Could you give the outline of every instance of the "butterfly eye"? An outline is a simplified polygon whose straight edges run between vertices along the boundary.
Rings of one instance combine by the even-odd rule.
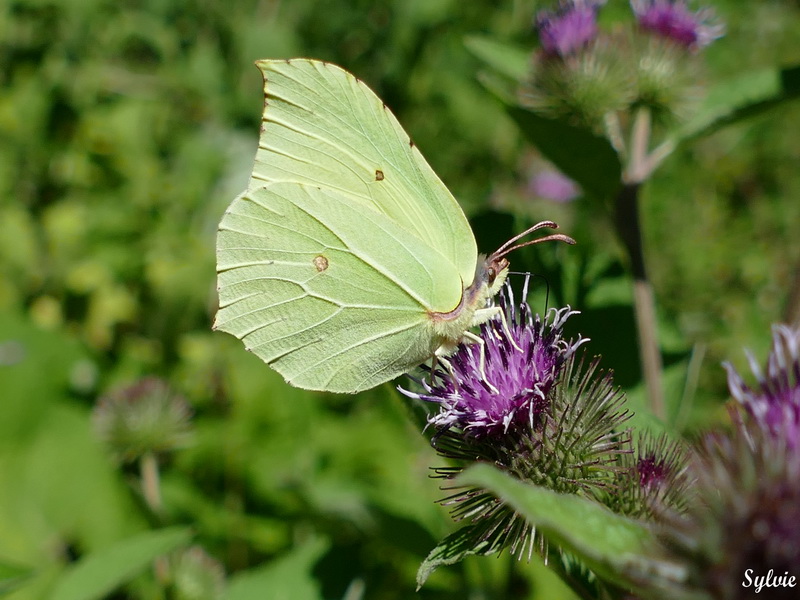
[[[496,279],[497,273],[496,269],[492,266],[487,269],[487,273],[488,283],[491,285],[494,281]]]

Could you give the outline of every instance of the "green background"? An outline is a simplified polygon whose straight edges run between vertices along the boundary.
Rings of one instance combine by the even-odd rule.
[[[584,198],[560,205],[533,196],[529,182],[541,162],[478,79],[483,64],[468,51],[464,36],[482,35],[535,48],[530,26],[537,3],[434,0],[349,1],[73,0],[7,0],[0,7],[0,579],[6,569],[33,570],[9,599],[48,598],[74,562],[141,532],[169,525],[190,525],[194,542],[224,567],[232,598],[414,598],[414,574],[423,557],[455,526],[435,501],[443,495],[428,468],[443,464],[420,433],[425,415],[388,385],[352,398],[293,390],[231,337],[209,331],[216,305],[213,238],[221,213],[248,180],[256,145],[262,106],[260,75],[252,63],[259,58],[313,57],[337,63],[367,82],[393,111],[468,213],[483,251],[535,220],[554,219],[580,243],[574,248],[520,252],[511,268],[547,275],[552,306],[570,303],[584,314],[571,320],[572,334],[588,335],[644,420],[628,276],[604,206]],[[681,148],[646,185],[643,201],[645,245],[658,306],[671,422],[687,433],[722,417],[727,396],[722,359],[745,368],[744,346],[765,357],[771,324],[795,315],[791,291],[800,258],[800,105],[791,102]],[[91,429],[91,408],[106,391],[149,375],[162,377],[193,406],[193,444],[162,459],[164,515],[153,516],[141,498],[136,469],[116,466]],[[698,84],[712,84],[754,69],[800,63],[800,9],[795,1],[716,2],[727,35],[706,50]],[[541,567],[499,558],[472,559],[433,574],[419,598],[569,598]],[[113,598],[191,598],[174,586],[165,594],[143,568]],[[604,27],[631,22],[626,2],[611,0],[602,15]],[[542,283],[533,308],[545,310]]]

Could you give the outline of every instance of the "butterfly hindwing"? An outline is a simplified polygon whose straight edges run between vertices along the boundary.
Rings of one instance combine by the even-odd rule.
[[[249,349],[276,369],[293,385],[310,389],[351,392],[368,389],[411,369],[429,357],[439,343],[432,334],[428,311],[450,311],[461,299],[461,281],[454,267],[438,251],[407,237],[407,232],[390,218],[330,189],[295,183],[276,183],[246,191],[232,203],[221,222],[217,241],[220,305],[215,327],[241,338]],[[430,298],[436,298],[444,304],[431,304]]]

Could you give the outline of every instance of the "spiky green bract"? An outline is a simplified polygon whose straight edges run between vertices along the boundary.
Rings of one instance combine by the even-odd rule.
[[[683,443],[672,439],[665,434],[655,435],[648,431],[638,435],[633,451],[619,454],[618,458],[615,485],[610,489],[602,490],[597,499],[617,513],[635,518],[650,520],[653,516],[669,511],[681,511],[685,503],[687,489],[690,484],[686,471],[687,449]]]
[[[654,125],[670,126],[687,119],[698,105],[703,96],[703,91],[699,83],[702,69],[697,57],[686,52],[684,48],[667,42],[662,38],[645,35],[641,32],[633,32],[631,44],[633,48],[631,70],[633,76],[632,107],[646,107],[650,112]]]
[[[121,462],[132,462],[147,454],[157,454],[187,446],[191,433],[191,409],[185,399],[172,391],[164,381],[155,377],[146,377],[132,384],[114,389],[99,400],[93,411],[93,419],[95,430],[102,441],[108,445],[115,458]]]
[[[689,599],[742,600],[752,598],[797,599],[798,587],[769,587],[756,594],[755,577],[765,578],[771,570],[773,584],[777,576],[800,574],[800,462],[797,453],[780,440],[750,423],[745,423],[730,433],[709,435],[704,438],[690,460],[689,472],[694,479],[693,492],[683,512],[663,516],[659,536],[674,559],[685,565],[687,575],[681,583],[654,579],[652,592],[648,597],[681,600]],[[750,574],[750,585],[745,586],[746,572]]]
[[[488,462],[520,480],[565,493],[589,494],[608,485],[613,478],[617,453],[622,452],[629,439],[629,432],[621,428],[628,415],[621,407],[624,395],[614,387],[611,373],[600,371],[598,357],[587,363],[572,354],[566,361],[547,399],[548,404],[536,420],[497,436],[477,438],[465,434],[459,428],[451,428],[437,434],[432,442],[439,454],[454,461],[455,465],[434,469],[436,476],[446,479],[454,478],[467,466],[476,462]],[[451,507],[454,520],[472,523],[471,534],[474,547],[480,545],[485,553],[507,548],[513,555],[530,556],[534,549],[547,555],[545,541],[527,521],[491,494],[481,489],[459,489],[441,501]]]
[[[602,132],[606,115],[626,108],[634,100],[630,71],[620,59],[619,40],[601,36],[587,44],[581,51],[564,57],[545,54],[534,56],[532,73],[520,90],[520,100],[522,104],[547,117],[564,119],[575,125],[579,125],[598,132]]]

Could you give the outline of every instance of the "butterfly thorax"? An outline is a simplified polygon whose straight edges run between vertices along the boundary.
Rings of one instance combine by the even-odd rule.
[[[478,258],[475,276],[472,283],[463,289],[462,297],[459,305],[449,312],[444,313],[434,312],[428,313],[433,325],[438,344],[437,354],[447,355],[454,351],[463,339],[465,331],[486,322],[497,312],[490,301],[498,293],[506,278],[508,270],[508,261],[504,258],[497,259],[480,255]]]

